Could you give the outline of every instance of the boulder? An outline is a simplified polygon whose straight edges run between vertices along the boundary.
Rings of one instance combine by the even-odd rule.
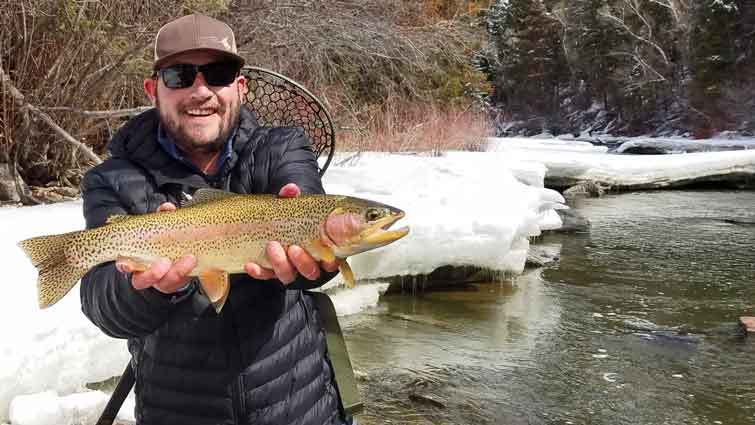
[[[556,211],[562,221],[562,227],[553,231],[556,233],[585,233],[590,231],[591,224],[589,220],[577,212],[573,209],[560,209]]]

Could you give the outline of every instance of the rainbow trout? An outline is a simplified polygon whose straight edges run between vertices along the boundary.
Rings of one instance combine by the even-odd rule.
[[[162,256],[174,260],[189,254],[196,256],[198,263],[189,275],[198,277],[202,290],[219,313],[230,291],[229,273],[244,273],[244,263],[255,262],[264,267],[270,267],[264,250],[268,241],[278,241],[285,247],[298,244],[317,260],[332,261],[342,259],[340,270],[349,287],[354,287],[354,275],[345,259],[352,255],[380,247],[400,239],[408,233],[408,227],[389,231],[391,225],[405,215],[402,211],[391,206],[353,197],[333,195],[304,195],[294,198],[282,198],[271,195],[242,195],[211,189],[202,189],[178,211],[129,216],[113,216],[100,228],[27,239],[18,243],[38,270],[38,296],[40,308],[46,308],[56,303],[74,286],[89,269],[101,263],[118,260],[130,262],[138,270],[145,270]]]

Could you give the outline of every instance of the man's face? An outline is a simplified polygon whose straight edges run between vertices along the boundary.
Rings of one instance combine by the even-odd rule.
[[[238,125],[240,110],[241,98],[247,86],[243,76],[237,77],[234,82],[227,86],[209,86],[202,73],[198,73],[191,87],[176,89],[167,88],[161,78],[144,80],[144,89],[158,111],[162,125],[182,149],[191,154],[203,154],[217,152],[222,148],[234,128]],[[222,56],[216,53],[200,51],[183,54],[168,62],[164,67],[176,64],[189,64],[202,65],[220,60]]]

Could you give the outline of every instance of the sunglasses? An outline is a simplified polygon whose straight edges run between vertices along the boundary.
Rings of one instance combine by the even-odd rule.
[[[204,65],[184,64],[178,64],[159,69],[155,72],[154,76],[159,76],[163,81],[166,87],[173,89],[177,89],[191,87],[194,83],[197,75],[200,71],[208,85],[213,86],[228,86],[235,80],[239,73],[240,68],[239,64],[233,61],[221,61],[209,63]]]

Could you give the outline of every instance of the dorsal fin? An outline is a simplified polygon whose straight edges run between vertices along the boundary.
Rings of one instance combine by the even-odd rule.
[[[217,189],[205,188],[197,190],[191,198],[181,204],[182,207],[187,207],[205,203],[218,200],[223,199],[234,196],[238,196],[238,194]]]
[[[108,217],[106,221],[106,224],[111,224],[119,222],[124,220],[130,217],[129,215],[123,214],[116,214]]]

